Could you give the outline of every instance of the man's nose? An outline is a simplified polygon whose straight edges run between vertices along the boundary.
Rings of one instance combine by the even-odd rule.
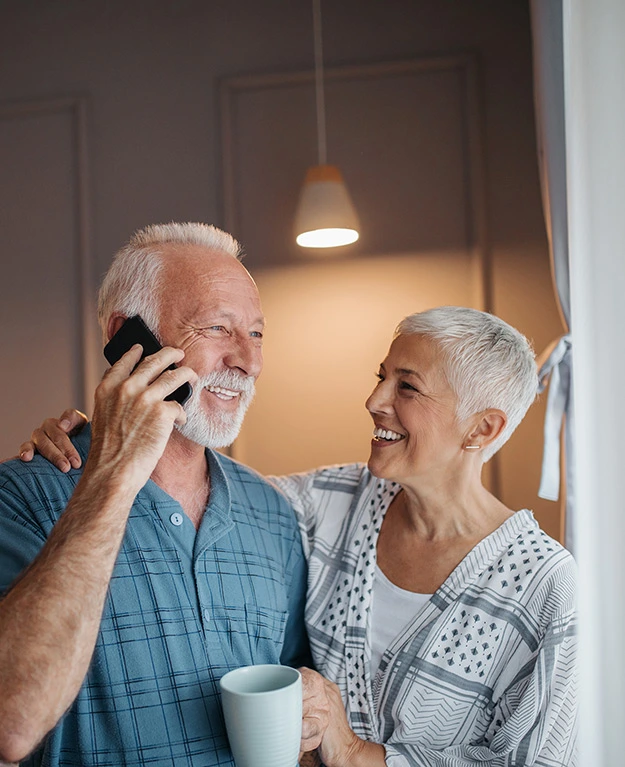
[[[256,378],[260,375],[263,364],[263,360],[262,349],[258,343],[258,340],[253,338],[233,337],[232,341],[224,358],[225,364],[232,369],[238,369],[242,374]]]

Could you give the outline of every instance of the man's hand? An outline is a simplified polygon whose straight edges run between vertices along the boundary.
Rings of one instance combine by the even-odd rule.
[[[129,416],[130,401],[134,395],[141,392],[141,387],[150,382],[150,393],[157,397],[150,402],[146,392],[143,415],[148,421],[151,417],[149,408],[161,409],[158,402],[167,395],[172,384],[170,373],[176,373],[176,381],[181,376],[183,381],[194,381],[197,377],[188,368],[180,367],[173,371],[163,370],[170,362],[165,363],[162,355],[165,351],[165,360],[169,358],[169,352],[181,352],[167,348],[156,354],[148,357],[132,372],[136,359],[136,352],[131,349],[105,375],[102,382],[96,391],[96,407],[100,401],[106,401],[108,417],[116,408],[124,415],[126,428],[130,425]],[[36,451],[62,471],[66,472],[73,468],[79,468],[82,462],[80,456],[69,438],[80,432],[88,422],[86,415],[75,409],[67,409],[57,418],[48,418],[32,432],[30,440],[20,446],[19,457],[24,462],[31,461]],[[165,431],[169,435],[167,424],[168,418],[172,423],[184,423],[186,419],[185,411],[176,403],[162,403],[165,422]],[[117,385],[124,382],[125,377],[129,382],[117,393],[117,404],[113,405],[109,398]],[[94,428],[98,429],[96,412]],[[179,361],[179,355],[173,361]],[[160,388],[154,387],[155,382]]]
[[[186,423],[186,412],[177,401],[166,401],[165,397],[187,382],[196,382],[197,376],[189,367],[168,368],[171,364],[180,362],[184,355],[183,350],[167,347],[139,362],[142,352],[140,345],[135,345],[108,370],[96,390],[92,430],[92,440],[86,471],[94,467],[108,475],[113,473],[137,492],[147,481],[163,453],[175,424]]]

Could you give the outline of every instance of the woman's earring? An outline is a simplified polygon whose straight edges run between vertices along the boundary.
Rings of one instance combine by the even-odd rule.
[[[481,446],[479,445],[465,445],[464,448],[466,450],[479,450]]]

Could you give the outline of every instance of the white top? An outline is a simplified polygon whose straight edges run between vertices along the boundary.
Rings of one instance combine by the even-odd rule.
[[[371,639],[371,678],[375,677],[384,651],[391,646],[393,641],[414,619],[423,607],[430,599],[432,595],[412,592],[401,588],[390,581],[376,563],[372,596]]]

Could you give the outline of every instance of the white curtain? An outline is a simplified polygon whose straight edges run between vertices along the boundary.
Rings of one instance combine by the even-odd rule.
[[[545,220],[549,243],[553,281],[564,325],[567,329],[571,328],[567,209],[563,36],[563,0],[531,0],[531,10],[533,46],[536,125],[541,187]],[[541,389],[549,388],[544,429],[544,447],[542,473],[539,496],[551,500],[558,500],[560,491],[561,431],[564,424],[566,480],[565,544],[570,551],[575,551],[574,530],[574,517],[573,434],[574,426],[572,384],[572,347],[570,333],[554,341],[553,348],[540,368]]]
[[[575,385],[575,499],[576,557],[579,567],[580,644],[579,663],[581,683],[581,767],[622,767],[625,763],[625,598],[625,447],[625,317],[625,2],[621,0],[564,0],[564,65],[570,287]]]

